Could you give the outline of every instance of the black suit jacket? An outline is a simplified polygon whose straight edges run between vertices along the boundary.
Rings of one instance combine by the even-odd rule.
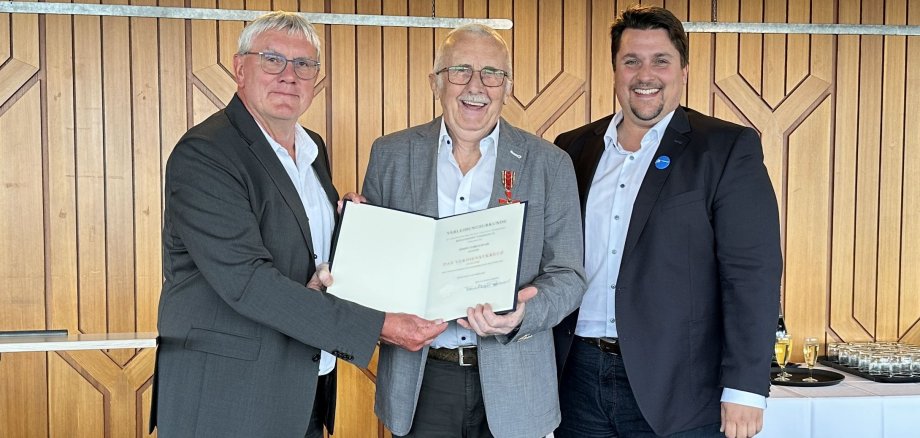
[[[777,319],[782,266],[777,201],[763,161],[761,142],[754,130],[709,117],[687,108],[677,108],[654,157],[669,156],[671,165],[659,170],[652,161],[634,203],[615,292],[617,330],[629,380],[642,413],[656,433],[666,435],[720,421],[720,399],[723,386],[767,396],[773,339]],[[597,165],[604,150],[603,136],[613,116],[560,135],[555,142],[569,153],[575,166],[583,213]],[[562,373],[577,320],[577,310],[556,328],[557,366]]]
[[[158,321],[159,341],[150,427],[157,426],[161,437],[304,437],[313,406],[321,349],[365,367],[371,359],[385,314],[304,287],[316,269],[308,219],[295,187],[259,127],[236,95],[227,107],[191,129],[179,142],[167,162],[163,238],[164,283],[160,300]],[[337,196],[332,185],[324,143],[316,133],[309,132],[320,148],[313,166],[334,208]]]

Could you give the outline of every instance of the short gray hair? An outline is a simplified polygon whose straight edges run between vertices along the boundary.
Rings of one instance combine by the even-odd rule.
[[[287,31],[288,35],[293,36],[303,36],[316,50],[318,59],[320,57],[321,47],[319,37],[314,27],[301,15],[297,13],[282,11],[275,11],[263,15],[259,17],[244,28],[240,35],[238,42],[238,50],[237,54],[243,54],[250,51],[253,42],[258,36],[267,31]]]
[[[444,57],[449,47],[453,46],[455,40],[464,35],[470,35],[478,37],[490,37],[501,45],[504,49],[508,71],[507,72],[509,81],[513,76],[513,72],[511,54],[507,44],[503,37],[494,29],[488,26],[480,24],[466,24],[451,31],[437,49],[432,74],[444,68]]]

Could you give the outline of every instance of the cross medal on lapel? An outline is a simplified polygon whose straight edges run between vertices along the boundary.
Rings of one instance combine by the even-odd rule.
[[[512,194],[512,190],[516,177],[515,173],[510,170],[502,170],[501,175],[501,180],[504,190],[505,194],[505,198],[499,198],[498,200],[499,204],[503,205],[517,203],[521,201],[513,199]]]

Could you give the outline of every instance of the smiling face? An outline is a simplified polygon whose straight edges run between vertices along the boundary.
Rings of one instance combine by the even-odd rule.
[[[649,129],[665,116],[679,106],[687,79],[688,67],[682,67],[680,54],[671,41],[665,29],[626,29],[622,34],[619,48],[615,56],[614,67],[615,93],[624,113],[624,122]]]
[[[488,135],[498,122],[502,108],[512,89],[511,78],[507,77],[502,85],[497,87],[487,87],[483,85],[478,70],[488,67],[510,72],[506,49],[501,43],[490,36],[468,33],[459,33],[451,36],[451,40],[445,43],[441,68],[453,66],[467,66],[475,70],[468,84],[464,85],[453,84],[449,81],[447,72],[429,75],[430,84],[435,96],[441,104],[444,121],[454,141],[477,143]]]
[[[299,79],[289,62],[280,74],[270,74],[263,71],[260,65],[260,56],[256,54],[241,55],[237,53],[234,57],[234,69],[238,95],[255,119],[264,127],[293,125],[309,107],[313,99],[315,79],[307,80]],[[250,52],[270,52],[282,55],[288,59],[303,58],[317,60],[317,51],[303,35],[290,35],[285,31],[268,30],[254,38]]]

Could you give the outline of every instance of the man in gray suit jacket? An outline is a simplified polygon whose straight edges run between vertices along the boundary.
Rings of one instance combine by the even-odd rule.
[[[331,433],[334,410],[334,374],[329,374],[337,357],[366,367],[379,339],[417,351],[447,327],[410,315],[381,313],[319,292],[314,274],[317,263],[328,258],[337,194],[333,188],[323,139],[296,123],[312,102],[315,78],[319,69],[319,40],[312,26],[297,14],[278,12],[258,18],[243,31],[233,63],[238,91],[227,107],[188,131],[171,154],[166,171],[163,252],[164,283],[159,308],[159,343],[152,400],[151,431],[156,425],[160,437],[321,437],[323,419]]]
[[[439,217],[499,206],[501,201],[528,201],[519,279],[519,304],[514,312],[497,316],[488,305],[478,304],[434,341],[431,347],[415,352],[380,346],[375,411],[394,435],[420,437],[538,437],[550,433],[560,421],[551,328],[579,304],[586,284],[581,265],[582,247],[578,197],[571,160],[555,146],[500,119],[500,112],[511,91],[511,62],[506,43],[493,29],[474,24],[451,31],[439,49],[430,79],[431,87],[442,106],[443,115],[429,123],[380,138],[374,143],[362,191],[368,203]]]

